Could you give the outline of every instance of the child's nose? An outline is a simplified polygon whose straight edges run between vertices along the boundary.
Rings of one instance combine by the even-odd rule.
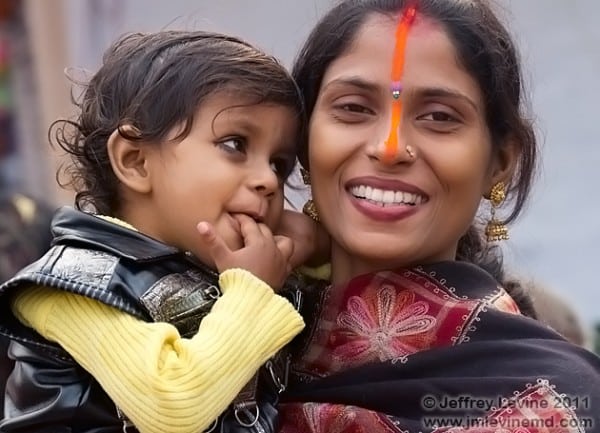
[[[267,197],[272,195],[278,190],[279,186],[279,179],[277,175],[273,170],[270,164],[267,164],[266,167],[261,167],[261,169],[256,171],[252,176],[251,174],[252,179],[250,181],[253,189],[254,189],[261,194],[267,196]]]

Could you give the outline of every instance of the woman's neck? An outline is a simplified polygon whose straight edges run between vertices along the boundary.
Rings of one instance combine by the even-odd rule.
[[[394,270],[410,268],[421,265],[425,265],[445,261],[452,261],[456,259],[456,250],[449,250],[446,254],[442,254],[426,258],[420,257],[416,260],[404,257],[400,253],[392,257],[378,256],[371,255],[367,256],[351,253],[335,242],[332,242],[331,253],[331,283],[335,285],[343,284],[360,275],[387,270]]]
[[[332,245],[331,260],[331,283],[334,285],[344,284],[356,276],[383,270],[400,268],[404,266],[396,260],[391,261],[375,257],[364,257],[349,253],[335,243]]]

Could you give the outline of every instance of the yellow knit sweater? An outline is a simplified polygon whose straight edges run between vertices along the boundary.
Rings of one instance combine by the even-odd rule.
[[[303,329],[303,320],[288,301],[274,293],[269,286],[245,270],[233,269],[221,273],[219,282],[223,295],[215,303],[210,313],[203,319],[195,336],[189,339],[182,338],[174,326],[166,323],[147,323],[121,311],[86,297],[42,287],[35,287],[22,291],[14,298],[12,306],[15,315],[25,324],[34,329],[49,340],[59,343],[84,368],[96,379],[111,398],[131,420],[141,433],[177,432],[197,433],[207,428],[215,418],[223,412],[259,367]]]

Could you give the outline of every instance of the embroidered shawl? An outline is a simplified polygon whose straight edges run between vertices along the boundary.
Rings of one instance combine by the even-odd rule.
[[[296,344],[290,387],[281,406],[281,433],[428,432],[528,433],[600,432],[600,359],[585,349],[572,345],[552,330],[532,319],[522,316],[513,300],[491,276],[476,266],[461,262],[445,262],[425,267],[364,275],[355,278],[342,287],[325,287],[316,285],[307,291],[304,313],[309,325]]]

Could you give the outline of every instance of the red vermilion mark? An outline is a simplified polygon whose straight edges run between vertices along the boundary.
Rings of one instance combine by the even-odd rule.
[[[406,44],[407,40],[408,32],[415,19],[416,13],[416,7],[410,6],[404,11],[399,20],[396,32],[396,41],[393,55],[391,76],[392,90],[392,107],[391,126],[389,135],[385,143],[385,159],[393,159],[398,150],[398,134],[401,120],[402,110],[402,101],[400,97],[402,90],[401,80],[404,68]]]

